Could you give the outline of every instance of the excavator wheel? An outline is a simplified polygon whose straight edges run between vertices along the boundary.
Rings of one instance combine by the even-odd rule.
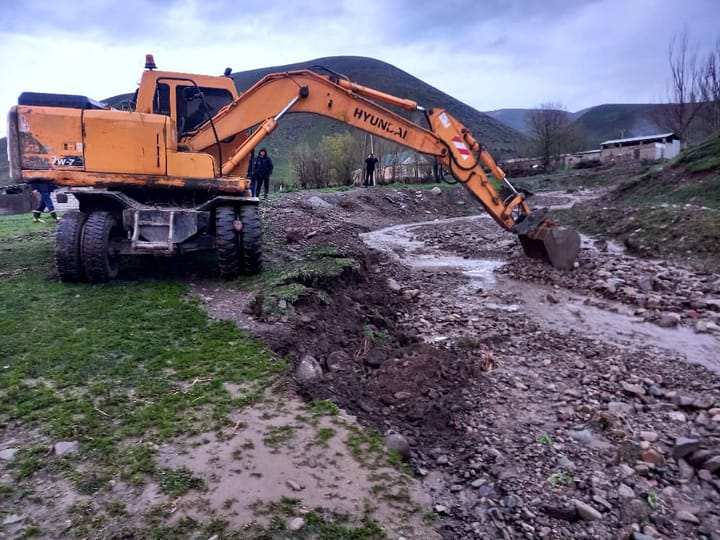
[[[239,216],[243,226],[239,234],[241,259],[240,262],[241,271],[243,274],[250,275],[258,274],[262,269],[262,257],[261,224],[260,219],[259,206],[255,205],[242,205],[239,210]]]
[[[109,211],[95,211],[90,214],[83,228],[81,239],[81,256],[84,266],[85,273],[88,283],[101,283],[113,280],[117,277],[119,270],[119,255],[111,252],[110,243],[113,236],[119,233],[117,222],[115,218]]]
[[[79,282],[85,280],[85,273],[82,262],[81,253],[81,236],[83,227],[87,219],[87,215],[79,211],[69,211],[64,214],[57,227],[54,253],[55,257],[56,268],[61,281],[66,282]]]
[[[236,215],[235,208],[231,206],[220,206],[215,209],[215,225],[218,269],[220,276],[224,279],[231,279],[237,276],[240,270],[241,254],[238,236],[235,226]]]

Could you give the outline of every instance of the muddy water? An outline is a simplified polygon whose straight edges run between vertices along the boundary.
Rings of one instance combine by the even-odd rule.
[[[667,352],[673,355],[704,366],[720,373],[720,339],[707,334],[698,334],[688,327],[663,328],[634,316],[631,308],[623,304],[600,300],[570,291],[528,282],[513,280],[493,272],[504,263],[497,260],[465,259],[430,248],[416,238],[414,231],[421,227],[446,225],[455,222],[487,218],[481,215],[394,226],[361,235],[367,246],[389,254],[398,262],[413,270],[438,271],[457,271],[469,277],[470,281],[460,287],[452,297],[462,299],[462,309],[496,310],[522,313],[549,330],[563,333],[570,332],[632,348]],[[585,237],[584,246],[592,246],[592,239]],[[485,293],[481,296],[472,293],[480,289]]]

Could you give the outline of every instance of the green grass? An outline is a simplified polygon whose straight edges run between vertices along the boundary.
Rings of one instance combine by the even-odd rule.
[[[0,221],[0,325],[3,334],[0,343],[0,420],[6,435],[28,440],[8,466],[17,484],[7,487],[16,505],[34,496],[33,483],[38,476],[66,477],[79,493],[92,494],[106,490],[113,477],[138,486],[153,478],[167,494],[178,495],[204,486],[186,470],[160,469],[155,460],[156,444],[210,431],[220,432],[230,424],[229,414],[261,398],[263,392],[287,366],[230,321],[210,321],[184,283],[174,281],[118,282],[103,285],[63,284],[54,277],[52,254],[53,224],[31,224],[26,216],[1,216]],[[85,516],[72,532],[95,531],[109,519],[102,508],[93,507],[93,519]],[[58,458],[50,450],[53,442],[79,441],[80,452]],[[226,381],[247,389],[242,395],[231,395],[225,388]]]
[[[53,263],[52,254],[56,223],[52,220],[48,220],[44,223],[33,223],[29,214],[22,215],[0,216],[0,280],[3,276],[13,273],[21,273],[33,269],[49,269]]]

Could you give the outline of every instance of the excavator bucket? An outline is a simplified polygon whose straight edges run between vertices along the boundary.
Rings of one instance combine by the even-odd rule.
[[[580,248],[580,236],[575,230],[553,225],[539,230],[535,238],[520,233],[519,238],[525,254],[529,257],[549,261],[554,267],[567,270],[573,268]]]
[[[581,243],[579,234],[574,230],[559,226],[553,223],[547,218],[548,208],[541,208],[527,215],[514,226],[513,230],[518,236],[524,251],[528,257],[548,261],[555,267],[561,269],[572,269],[578,255]]]

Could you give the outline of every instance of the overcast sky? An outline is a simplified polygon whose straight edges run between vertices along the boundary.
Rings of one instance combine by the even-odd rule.
[[[604,103],[661,102],[666,94],[668,75],[668,45],[672,36],[685,32],[701,55],[713,48],[720,35],[720,0],[336,0],[293,2],[289,0],[77,0],[0,0],[0,108],[7,111],[22,91],[84,94],[99,100],[136,89],[146,53],[153,53],[159,69],[220,75],[227,65],[238,71],[341,55],[367,56],[388,62],[479,110],[534,107],[547,102],[561,103],[569,112]],[[5,135],[5,122],[0,123],[0,137]]]

